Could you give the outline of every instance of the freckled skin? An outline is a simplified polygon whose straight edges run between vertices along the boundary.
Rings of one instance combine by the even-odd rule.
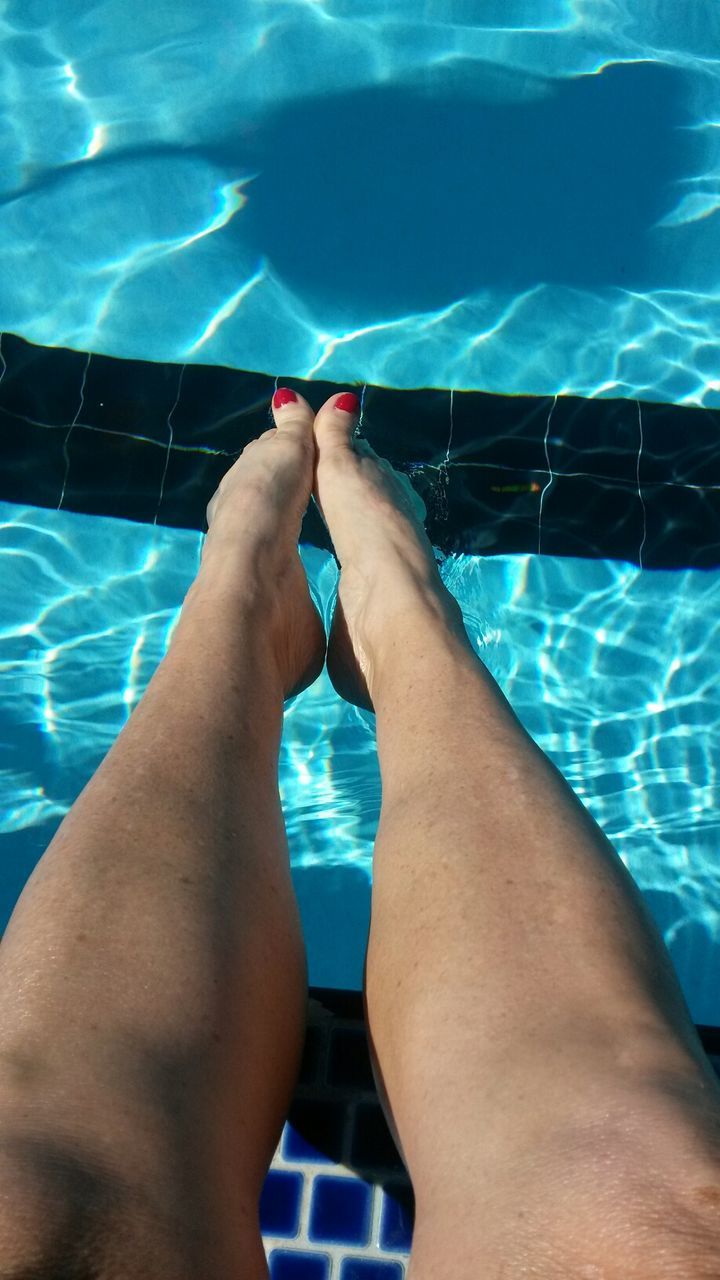
[[[697,1188],[695,1194],[700,1201],[707,1205],[717,1207],[720,1211],[720,1186],[715,1186],[711,1185]]]

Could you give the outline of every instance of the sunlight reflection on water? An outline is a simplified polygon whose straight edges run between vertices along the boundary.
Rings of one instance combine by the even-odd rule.
[[[138,0],[92,4],[8,0],[0,20],[0,114],[3,122],[0,221],[0,326],[38,343],[157,361],[217,363],[292,377],[545,395],[621,396],[710,406],[720,404],[715,348],[720,302],[720,11],[716,5],[635,5],[625,0],[502,0],[480,6],[395,0],[391,5],[283,0],[241,7],[229,0],[192,0],[154,14]],[[292,181],[282,177],[291,156]]]

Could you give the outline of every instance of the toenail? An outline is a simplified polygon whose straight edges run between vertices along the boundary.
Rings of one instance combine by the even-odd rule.
[[[353,414],[358,412],[360,405],[358,397],[352,393],[343,393],[338,399],[335,404],[335,408]]]
[[[284,387],[277,390],[273,398],[273,405],[276,409],[286,404],[293,402],[297,402],[297,395],[293,390]]]

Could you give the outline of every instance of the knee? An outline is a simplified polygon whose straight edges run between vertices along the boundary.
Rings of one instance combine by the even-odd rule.
[[[501,1161],[481,1194],[471,1174],[444,1200],[416,1183],[416,1215],[412,1273],[415,1280],[425,1280],[446,1272],[458,1280],[476,1280],[477,1275],[532,1275],[541,1280],[720,1280],[720,1162],[699,1159],[690,1167],[683,1160],[677,1144],[661,1153],[635,1152],[617,1144],[598,1141],[595,1150],[584,1148],[580,1154],[565,1148],[562,1159],[533,1159],[503,1171]]]
[[[482,1216],[468,1213],[464,1222],[417,1219],[412,1254],[412,1280],[431,1280],[439,1275],[452,1275],[455,1280],[477,1280],[477,1276],[532,1276],[540,1280],[719,1280],[720,1234],[706,1225],[688,1221],[668,1222],[648,1232],[635,1230],[635,1224],[619,1233],[608,1232],[596,1217],[589,1224],[577,1222],[573,1228],[556,1229],[555,1224],[537,1224],[530,1233],[518,1219],[499,1232],[494,1224],[482,1230]]]
[[[49,1261],[57,1242],[67,1237],[68,1214],[64,1204],[64,1193],[59,1187],[54,1194],[46,1178],[39,1175],[29,1151],[10,1154],[4,1145],[0,1150],[0,1280],[33,1280],[50,1274]]]
[[[675,1167],[644,1166],[631,1170],[622,1159],[605,1170],[594,1169],[590,1178],[568,1168],[565,1187],[550,1204],[545,1200],[542,1226],[537,1218],[533,1238],[525,1236],[526,1262],[538,1263],[538,1245],[542,1251],[548,1279],[582,1280],[717,1280],[720,1275],[720,1169],[706,1168],[696,1177],[688,1177],[679,1160]],[[545,1275],[541,1265],[538,1275]]]
[[[91,1205],[76,1201],[65,1187],[58,1186],[53,1192],[45,1181],[35,1179],[26,1168],[8,1169],[6,1161],[0,1161],[0,1280],[101,1280],[109,1273],[102,1255],[106,1254]]]
[[[18,1143],[0,1143],[0,1280],[103,1280],[116,1275],[159,1275],[177,1280],[190,1280],[186,1269],[178,1266],[177,1245],[171,1246],[147,1206],[139,1205],[111,1174],[106,1176],[79,1156],[45,1142],[24,1139]]]

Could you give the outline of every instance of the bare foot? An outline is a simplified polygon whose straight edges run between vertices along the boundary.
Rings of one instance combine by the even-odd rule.
[[[357,416],[336,407],[338,396],[334,396],[320,409],[314,424],[318,453],[313,493],[331,535],[341,569],[338,599],[328,645],[327,666],[332,683],[343,698],[369,710],[374,710],[372,696],[377,649],[393,620],[413,617],[408,610],[429,609],[466,640],[461,610],[442,582],[424,525],[425,506],[408,479],[375,453],[366,441],[351,439]]]
[[[267,627],[269,650],[274,656],[281,676],[285,699],[298,693],[314,681],[323,669],[326,644],[322,621],[312,601],[297,545],[302,519],[309,502],[315,458],[312,409],[299,395],[296,401],[272,409],[277,425],[250,443],[222,479],[207,508],[208,531],[203,548],[201,575],[240,595],[240,599],[260,601],[262,625]]]

